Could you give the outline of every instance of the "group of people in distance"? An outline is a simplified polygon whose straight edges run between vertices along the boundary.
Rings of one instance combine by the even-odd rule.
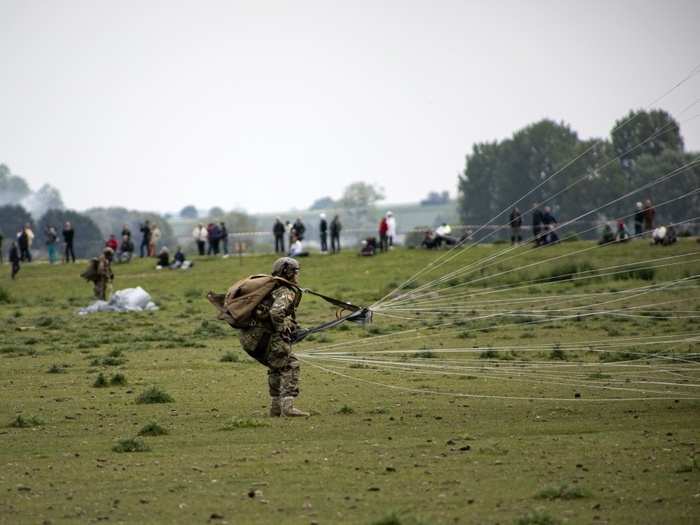
[[[288,220],[284,222],[277,216],[273,224],[272,232],[274,239],[274,243],[275,253],[284,254],[292,258],[309,256],[309,252],[304,249],[303,243],[307,228],[299,216],[293,224]],[[340,242],[340,233],[343,228],[338,215],[335,215],[329,224],[325,213],[321,212],[319,216],[319,235],[321,254],[329,254],[328,238],[330,233],[330,245],[332,254],[339,253],[341,249]],[[288,239],[288,250],[285,252],[285,235]]]
[[[17,232],[16,237],[11,243],[8,255],[8,259],[11,264],[11,278],[14,279],[20,270],[21,264],[23,262],[31,263],[33,259],[32,251],[35,235],[29,222]],[[49,263],[54,264],[59,261],[59,249],[61,241],[56,227],[49,225],[45,227],[44,233]],[[75,262],[74,243],[74,230],[70,222],[65,222],[62,233],[64,248],[63,262],[71,262]],[[0,232],[0,263],[3,262],[2,252],[3,236]]]
[[[360,255],[365,256],[372,256],[378,252],[385,252],[394,247],[394,243],[397,233],[396,219],[392,211],[387,211],[380,220],[378,228],[378,238],[371,236],[362,241],[362,245],[360,251]]]
[[[210,255],[219,255],[222,251],[224,255],[229,255],[229,232],[224,222],[215,223],[211,222],[206,225],[199,223],[193,230],[192,235],[198,250],[199,256]]]

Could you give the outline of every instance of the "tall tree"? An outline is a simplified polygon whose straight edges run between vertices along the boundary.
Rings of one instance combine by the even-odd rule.
[[[192,219],[197,219],[199,214],[195,206],[193,205],[187,205],[180,210],[179,214],[181,218]]]
[[[0,230],[3,234],[7,242],[15,238],[18,232],[28,223],[32,224],[33,220],[31,214],[20,205],[4,205],[0,207]]]
[[[662,110],[654,110],[650,111],[640,110],[638,111],[631,111],[623,118],[615,122],[611,135],[615,156],[621,156],[620,161],[624,169],[633,167],[635,159],[643,155],[659,156],[665,149],[682,153],[684,145],[678,122],[668,113]]]
[[[5,204],[17,204],[31,193],[29,186],[23,178],[12,174],[9,167],[4,164],[0,164],[0,205]]]
[[[383,189],[371,184],[360,182],[355,182],[346,187],[339,202],[340,206],[344,209],[350,223],[358,227],[366,227],[372,222],[371,218],[375,203],[385,198]]]

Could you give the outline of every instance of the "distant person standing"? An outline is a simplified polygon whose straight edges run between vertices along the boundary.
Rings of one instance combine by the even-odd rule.
[[[298,217],[292,227],[292,231],[294,232],[296,236],[299,241],[303,241],[306,228],[302,221],[300,217]]]
[[[145,255],[149,255],[149,249],[151,238],[151,228],[150,221],[146,220],[140,227],[140,231],[142,235],[142,238],[140,246],[140,256],[142,259]]]
[[[644,215],[644,229],[646,233],[654,229],[655,209],[652,204],[651,199],[646,199],[644,205],[643,209]]]
[[[545,207],[542,221],[544,226],[543,230],[544,241],[543,239],[543,244],[555,244],[559,242],[559,238],[556,232],[558,226],[556,218],[554,216],[550,207]]]
[[[326,214],[322,212],[320,214],[320,218],[319,229],[320,235],[321,253],[327,253],[328,251],[327,237],[328,233],[328,224],[326,218]]]
[[[2,243],[3,245],[4,236],[1,230],[0,231],[0,264],[4,263],[3,262],[3,258]]]
[[[294,241],[294,237],[293,228],[291,223],[288,219],[286,222],[285,220],[285,228],[288,238],[288,243],[290,247]]]
[[[9,255],[9,261],[11,264],[11,278],[14,280],[16,276],[20,269],[20,262],[21,258],[17,243],[13,241],[10,248]]]
[[[644,216],[644,211],[642,202],[636,202],[636,210],[634,216],[634,230],[635,236],[641,236],[643,232]]]
[[[388,228],[387,217],[383,216],[380,221],[378,229],[379,239],[379,243],[380,251],[383,252],[388,249],[388,234],[387,236]]]
[[[17,243],[19,251],[19,255],[22,262],[31,262],[31,253],[29,249],[29,240],[27,232],[27,228],[22,228],[17,236]]]
[[[209,244],[207,255],[219,255],[219,244],[221,236],[221,231],[218,225],[214,223],[210,223],[207,227],[208,236]]]
[[[546,235],[541,235],[543,228],[544,216],[542,211],[540,208],[538,203],[535,203],[533,207],[532,223],[532,227],[533,235],[535,242],[535,246],[540,246],[546,242]]]
[[[25,224],[25,230],[27,237],[27,250],[28,262],[31,262],[32,258],[31,251],[35,235],[31,227],[30,223]]]
[[[161,231],[158,224],[154,224],[151,229],[151,234],[148,247],[149,247],[149,256],[154,257],[156,256],[158,245],[162,236]]]
[[[397,229],[396,220],[393,213],[389,210],[386,215],[387,229],[387,240],[389,248],[393,248],[394,242],[396,238],[397,233]]]
[[[201,222],[193,230],[192,235],[196,243],[199,255],[201,256],[205,255],[205,248],[206,242],[208,238],[208,231]]]
[[[46,241],[49,263],[53,264],[58,261],[57,253],[58,235],[55,228],[52,226],[48,226],[45,231]]]
[[[74,264],[75,263],[74,240],[75,230],[70,222],[66,222],[62,231],[62,234],[65,246],[64,255],[64,262],[68,263],[71,259]]]
[[[272,233],[274,237],[275,243],[275,253],[284,253],[284,235],[286,231],[285,225],[281,221],[279,217],[276,217],[273,227]]]
[[[130,239],[132,234],[130,228],[128,224],[124,224],[122,229],[121,234],[122,240],[124,236],[128,236]]]
[[[331,251],[333,254],[340,253],[341,249],[340,240],[340,233],[342,230],[342,225],[338,215],[335,215],[330,225],[331,247]]]
[[[514,207],[510,214],[509,221],[511,229],[511,245],[522,242],[521,230],[522,224],[522,217],[521,213],[517,207]]]
[[[220,222],[220,237],[222,246],[222,250],[224,255],[229,255],[228,243],[229,233],[226,226],[224,222]]]

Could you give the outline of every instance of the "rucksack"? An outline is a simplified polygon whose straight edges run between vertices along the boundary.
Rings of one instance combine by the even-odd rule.
[[[279,277],[262,274],[257,274],[240,280],[231,286],[226,294],[217,294],[210,291],[206,297],[219,312],[218,318],[225,321],[234,328],[241,329],[249,328],[254,325],[256,320],[254,316],[255,310],[272,291],[279,286],[286,286],[292,289],[299,297],[302,292],[300,288],[289,281]]]
[[[93,258],[88,262],[88,266],[85,271],[80,274],[80,276],[89,281],[96,281],[98,276],[98,270],[99,262],[98,258]]]

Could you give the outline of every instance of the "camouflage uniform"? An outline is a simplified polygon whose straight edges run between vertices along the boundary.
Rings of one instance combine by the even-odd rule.
[[[299,395],[299,377],[300,371],[299,362],[292,352],[290,336],[297,327],[295,312],[302,296],[286,286],[280,286],[272,291],[269,295],[257,308],[254,315],[255,325],[240,332],[240,340],[242,348],[250,355],[268,368],[268,380],[270,396],[274,398],[293,398]]]
[[[107,296],[108,284],[114,277],[111,267],[111,258],[104,253],[99,256],[97,266],[97,274],[94,281],[94,293],[96,298],[100,300],[106,300]]]

